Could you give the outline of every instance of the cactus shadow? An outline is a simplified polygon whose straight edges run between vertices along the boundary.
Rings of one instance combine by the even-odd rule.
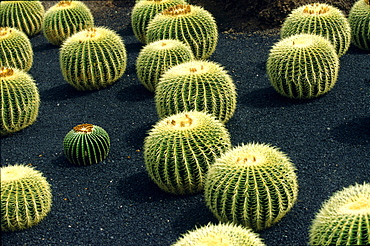
[[[135,84],[127,87],[118,92],[117,97],[118,100],[121,101],[128,101],[135,102],[144,101],[149,99],[152,100],[154,96],[154,93],[153,93],[148,90],[141,84]]]
[[[332,134],[333,138],[338,141],[344,143],[348,143],[354,145],[369,145],[370,143],[370,117],[364,117],[362,118],[356,118],[349,121],[343,123],[339,125],[333,129]]]
[[[132,146],[136,149],[142,149],[145,138],[148,134],[147,134],[150,129],[152,128],[155,123],[153,122],[154,123],[149,123],[133,129],[134,130],[129,131],[125,138],[125,143],[130,146]]]
[[[33,50],[35,53],[49,50],[58,50],[61,48],[58,46],[54,45],[50,43],[42,43],[33,47]]]
[[[127,53],[139,53],[143,46],[143,44],[138,41],[137,42],[125,44],[125,46]]]
[[[79,91],[72,87],[72,86],[68,84],[64,84],[52,88],[47,90],[41,91],[39,96],[43,99],[41,100],[49,101],[53,101],[64,100],[81,97],[90,95],[94,91]]]

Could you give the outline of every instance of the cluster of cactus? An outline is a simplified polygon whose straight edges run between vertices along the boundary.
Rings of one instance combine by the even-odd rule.
[[[28,72],[32,66],[33,62],[33,52],[31,43],[29,39],[25,33],[15,28],[7,27],[0,27],[0,67],[10,67],[19,69]]]
[[[351,28],[352,43],[359,48],[366,50],[370,50],[370,5],[369,0],[358,0],[352,7],[348,16],[348,20]]]
[[[39,223],[50,212],[52,203],[52,194],[50,185],[42,173],[29,166],[16,164],[11,166],[1,167],[1,231],[16,231],[29,228]]]
[[[225,124],[234,114],[236,106],[236,89],[232,79],[229,75],[226,70],[216,63],[211,61],[193,60],[194,61],[185,62],[168,69],[161,77],[156,89],[155,101],[158,114],[161,118],[184,111],[196,110],[197,111],[204,111],[211,114]]]
[[[66,134],[63,141],[64,153],[66,157],[70,162],[74,164],[83,166],[95,164],[100,162],[104,160],[107,156],[109,152],[110,148],[110,138],[107,132],[102,128],[98,126],[91,124],[81,124],[76,126]]]
[[[17,29],[23,32],[29,36],[33,36],[39,33],[42,29],[42,25],[44,17],[45,11],[41,1],[0,1],[0,27],[12,27]]]
[[[59,1],[58,3],[47,10],[45,14],[44,20],[42,24],[43,33],[47,40],[52,44],[60,46],[66,39],[74,34],[87,28],[94,27],[94,18],[89,9],[83,2],[79,1]]]
[[[118,34],[112,30],[104,27],[95,27],[83,30],[69,37],[63,44],[60,51],[60,65],[63,76],[66,81],[78,90],[96,90],[107,87],[117,81],[122,76],[126,69],[127,61],[127,54],[124,42]]]
[[[220,223],[216,225],[209,224],[188,232],[178,239],[172,246],[225,246],[264,246],[266,245],[262,240],[257,233],[253,232],[250,228],[246,228],[239,225],[231,224],[226,224]]]
[[[203,190],[204,186],[204,176],[213,162],[217,158],[231,146],[229,134],[224,125],[209,114],[202,112],[190,111],[172,115],[159,121],[150,131],[144,142],[144,158],[147,171],[152,180],[164,191],[174,194],[194,194]]]
[[[309,236],[309,245],[370,245],[370,184],[366,183],[352,185],[334,193],[328,200],[324,202],[320,210],[316,215],[311,226]]]
[[[297,34],[283,39],[274,45],[271,50],[267,62],[267,74],[274,89],[282,95],[290,98],[303,99],[313,98],[323,95],[333,88],[337,80],[339,69],[339,58],[330,42],[324,37],[312,34]]]
[[[24,71],[14,68],[1,67],[0,70],[1,109],[0,113],[1,117],[0,128],[0,135],[7,135],[11,133],[19,131],[34,123],[38,115],[40,102],[40,98],[37,86],[32,77]]]
[[[249,227],[256,231],[267,228],[278,222],[292,208],[296,201],[298,192],[298,183],[294,165],[290,160],[286,154],[275,147],[264,144],[251,143],[239,146],[227,151],[211,165],[207,174],[204,191],[206,204],[211,211],[220,222],[231,222]]]

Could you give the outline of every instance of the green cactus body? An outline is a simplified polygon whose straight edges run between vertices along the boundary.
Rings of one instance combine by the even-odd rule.
[[[146,37],[146,30],[149,23],[154,17],[155,15],[168,8],[180,4],[185,4],[185,0],[144,0],[142,1],[137,1],[132,11],[131,16],[131,23],[132,29],[136,38],[142,43],[147,44]]]
[[[172,244],[172,246],[264,246],[266,245],[262,240],[257,233],[253,232],[250,228],[246,228],[239,225],[218,223],[217,225],[209,224],[188,232],[181,237],[176,243]]]
[[[0,27],[11,27],[16,28],[24,33],[29,36],[33,36],[39,33],[42,29],[42,24],[45,12],[44,8],[41,1],[1,1],[0,6]]]
[[[228,131],[223,124],[210,115],[202,112],[191,111],[173,115],[159,121],[150,131],[144,142],[144,158],[147,171],[152,180],[164,191],[174,194],[194,194],[203,190],[204,184],[204,176],[211,164],[225,151],[230,148],[230,139]]]
[[[351,9],[348,17],[348,21],[351,27],[351,31],[352,43],[359,48],[365,50],[370,50],[370,7],[369,0],[359,0],[353,5]]]
[[[193,54],[189,46],[177,40],[160,40],[148,44],[141,50],[137,59],[136,66],[137,73],[138,77],[141,82],[149,91],[154,92],[156,87],[159,82],[160,77],[165,71],[174,66],[188,61],[194,60]]]
[[[52,44],[59,46],[69,37],[76,33],[85,29],[94,27],[94,19],[89,8],[81,1],[61,1],[46,11],[43,23],[43,31],[44,35],[48,41]]]
[[[38,115],[40,100],[38,89],[32,77],[24,71],[13,68],[3,68],[0,68],[0,70],[1,109],[0,114],[1,115],[0,130],[0,135],[5,135],[19,131],[34,123]]]
[[[33,52],[30,40],[29,39],[26,34],[14,28],[4,27],[0,27],[0,67],[11,67],[19,69],[28,72],[32,66],[33,62]]]
[[[218,40],[218,33],[216,21],[212,15],[206,10],[201,7],[192,5],[180,4],[175,6],[168,8],[155,16],[149,23],[147,28],[146,39],[148,43],[164,39],[176,39],[188,44],[191,48],[196,59],[207,59],[215,51]]]
[[[285,215],[293,206],[296,201],[298,192],[298,183],[295,168],[286,154],[274,147],[264,144],[259,144],[252,143],[236,147],[226,152],[219,158],[215,162],[210,168],[206,176],[205,189],[205,199],[206,203],[217,219],[223,222],[231,222],[249,227],[255,230],[261,230],[269,227],[281,220]]]
[[[68,160],[69,161],[74,164],[83,166],[95,164],[100,162],[104,160],[107,156],[109,152],[110,148],[110,139],[108,133],[102,128],[98,126],[90,124],[81,124],[76,126],[70,131],[66,135],[63,140],[64,152],[65,155]]]
[[[322,36],[331,41],[339,57],[346,53],[350,45],[351,39],[351,29],[348,20],[340,10],[330,5],[322,3],[314,3],[299,7],[293,10],[285,20],[280,31],[281,38],[285,38],[291,36],[304,33],[309,34],[314,34]]]
[[[363,184],[357,184],[344,188],[341,190],[336,192],[326,201],[322,205],[320,211],[316,214],[315,218],[312,222],[309,235],[309,245],[370,245],[370,183],[365,183]]]
[[[236,106],[236,89],[232,79],[224,69],[217,63],[209,61],[195,61],[197,60],[182,63],[171,68],[165,72],[160,79],[155,92],[155,101],[158,114],[161,118],[184,111],[196,110],[197,111],[204,111],[213,115],[224,124],[233,116]]]
[[[337,81],[339,69],[339,58],[330,42],[321,36],[308,34],[298,34],[281,40],[272,47],[267,62],[267,73],[271,83],[277,92],[286,97],[298,99],[308,99],[320,96],[331,90]]]
[[[60,52],[60,64],[62,73],[66,81],[78,90],[86,91],[87,90],[96,90],[104,88],[116,82],[125,72],[127,61],[127,55],[125,46],[123,41],[119,35],[110,29],[102,27],[96,27],[87,29],[86,29],[75,34],[66,40],[62,46]]]
[[[29,166],[15,164],[11,166],[1,167],[1,231],[16,231],[29,228],[37,224],[48,215],[51,209],[52,201],[52,194],[50,185],[42,173]]]

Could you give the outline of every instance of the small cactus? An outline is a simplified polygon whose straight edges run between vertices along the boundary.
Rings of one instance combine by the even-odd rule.
[[[195,60],[193,61],[185,62],[175,66],[164,72],[156,88],[155,101],[158,114],[161,118],[184,111],[196,110],[197,111],[204,111],[213,115],[224,124],[233,116],[236,106],[236,89],[232,79],[224,69],[217,63],[209,61],[201,61]]]
[[[369,0],[358,0],[352,7],[349,14],[348,19],[349,23],[351,27],[351,31],[352,43],[359,48],[365,50],[370,50],[370,7]]]
[[[285,38],[291,36],[304,33],[309,34],[316,34],[324,37],[331,41],[339,57],[346,53],[350,45],[351,39],[351,31],[349,23],[344,14],[337,8],[324,3],[312,3],[294,9],[285,20],[282,26],[280,33],[281,38]]]
[[[0,113],[1,117],[0,128],[0,135],[5,135],[19,131],[34,123],[38,115],[40,102],[40,98],[37,86],[32,77],[24,71],[14,68],[8,68],[2,67],[0,70],[0,79],[1,101],[1,109]]]
[[[110,139],[108,133],[104,129],[99,126],[94,125],[90,124],[81,124],[76,126],[66,134],[63,141],[64,153],[69,162],[74,164],[83,166],[95,164],[100,162],[104,160],[107,156],[109,152],[110,148]]]
[[[185,4],[185,0],[144,0],[140,1],[136,1],[133,9],[131,15],[131,23],[132,29],[136,38],[142,43],[146,44],[146,30],[149,23],[154,17],[155,15],[168,8],[174,6],[178,4]]]
[[[29,36],[33,36],[39,33],[42,29],[42,24],[44,17],[45,11],[41,1],[0,1],[0,27],[11,27],[16,28],[24,33]]]
[[[223,124],[210,115],[202,112],[191,111],[177,114],[170,116],[159,121],[150,131],[144,142],[144,158],[147,171],[152,180],[164,191],[174,194],[194,194],[203,190],[204,182],[204,176],[211,164],[225,151],[230,147],[230,139],[228,131]]]
[[[52,199],[51,187],[47,180],[42,173],[29,166],[16,164],[11,166],[1,167],[1,231],[16,231],[29,228],[37,224],[48,215],[51,209]]]
[[[298,34],[281,40],[272,47],[267,62],[267,73],[271,83],[277,92],[286,97],[297,99],[308,99],[320,96],[331,90],[337,81],[339,69],[339,58],[330,42],[321,36],[309,34]]]
[[[323,203],[321,208],[312,222],[309,235],[309,245],[370,245],[370,184],[368,183],[352,185],[334,193],[330,198]]]
[[[206,176],[205,189],[205,200],[207,205],[219,221],[224,222],[230,222],[243,225],[251,228],[254,230],[261,230],[269,227],[278,222],[293,206],[296,201],[298,192],[298,184],[297,177],[295,173],[295,167],[286,154],[269,145],[252,143],[236,147],[226,152],[219,158],[215,162],[210,168]]]
[[[218,34],[217,25],[215,20],[211,13],[199,6],[184,4],[181,4],[168,8],[155,16],[148,24],[146,36],[148,43],[164,39],[177,39],[189,45],[191,48],[196,59],[207,59],[215,51],[218,40]]]
[[[59,2],[46,11],[43,23],[43,31],[44,35],[48,41],[52,44],[59,46],[69,37],[78,32],[88,28],[94,27],[94,19],[89,8],[81,1],[59,1]]]
[[[106,87],[114,83],[122,76],[125,71],[127,62],[127,55],[125,46],[123,41],[119,35],[110,29],[102,27],[94,27],[78,32],[66,40],[63,44],[60,51],[60,65],[63,76],[66,81],[78,90],[84,91],[89,90],[98,90]]]
[[[10,67],[17,68],[26,72],[28,72],[32,66],[33,62],[33,52],[30,40],[29,39],[26,34],[22,32],[17,29],[8,27],[0,27],[0,67]]]
[[[136,68],[138,77],[141,82],[149,91],[154,92],[156,87],[159,82],[160,76],[167,70],[172,67],[181,63],[193,60],[194,58],[193,54],[189,46],[177,40],[160,40],[147,44],[140,52],[136,62]]]
[[[188,232],[178,239],[172,246],[265,246],[265,244],[257,233],[253,232],[250,228],[246,228],[239,225],[218,223],[217,225],[209,224]]]

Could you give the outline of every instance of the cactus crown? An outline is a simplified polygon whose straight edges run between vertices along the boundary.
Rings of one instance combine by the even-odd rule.
[[[366,4],[367,3],[369,5],[370,5],[370,1],[368,0],[364,0]]]
[[[313,15],[319,15],[324,14],[330,11],[330,9],[328,5],[324,4],[317,3],[313,3],[309,5],[308,5],[303,9],[303,13]]]
[[[185,15],[191,13],[191,6],[187,4],[179,4],[172,7],[170,7],[166,9],[162,12],[163,15],[170,16],[174,16]]]
[[[2,67],[0,69],[0,77],[8,77],[13,75],[14,74],[14,70],[10,68]]]
[[[34,171],[35,170],[26,166],[20,165],[13,165],[15,166],[4,167],[2,171],[1,169],[1,182],[4,183],[8,183],[14,181],[20,180],[24,178],[28,178],[31,173],[32,175]]]
[[[192,117],[191,119],[188,114],[183,115],[185,116],[180,115],[179,117],[175,119],[169,120],[167,122],[168,125],[171,125],[177,129],[178,128],[183,129],[188,128],[194,126]]]
[[[0,37],[2,37],[6,36],[12,32],[12,29],[8,27],[0,27]]]
[[[313,44],[314,40],[312,37],[308,36],[297,36],[297,38],[290,40],[292,41],[291,45],[294,47],[299,48],[303,48],[308,47]]]
[[[352,214],[356,215],[363,214],[363,215],[370,214],[370,201],[367,197],[363,196],[360,196],[355,199],[345,204],[338,209],[339,212],[343,214]]]
[[[94,126],[91,124],[81,124],[79,125],[78,125],[74,127],[73,126],[73,130],[76,132],[85,133],[91,133],[93,130]]]
[[[72,1],[60,1],[60,2],[56,4],[56,7],[64,8],[72,6],[71,5]]]

